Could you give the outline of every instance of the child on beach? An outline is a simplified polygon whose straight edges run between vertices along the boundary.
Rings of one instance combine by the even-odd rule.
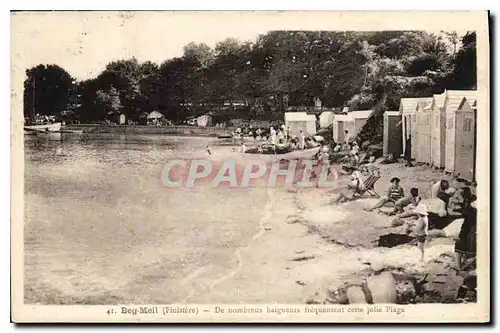
[[[414,211],[418,216],[418,219],[414,231],[416,235],[417,241],[417,245],[421,253],[421,262],[425,261],[424,260],[424,246],[427,238],[428,232],[428,215],[426,206],[423,204],[419,204]]]
[[[257,149],[258,153],[259,154],[263,154],[263,149],[261,144],[259,144]]]
[[[211,155],[212,153],[211,154],[211,149],[210,145],[207,145],[206,149],[208,154]]]

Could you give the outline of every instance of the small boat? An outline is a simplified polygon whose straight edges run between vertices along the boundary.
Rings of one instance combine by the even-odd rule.
[[[25,133],[26,132],[34,131],[39,132],[59,132],[61,128],[62,122],[57,122],[59,123],[46,124],[42,125],[38,125],[24,126]]]

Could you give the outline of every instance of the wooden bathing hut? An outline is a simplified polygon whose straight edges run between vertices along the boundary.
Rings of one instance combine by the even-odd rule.
[[[466,179],[471,180],[475,179],[475,155],[477,143],[476,142],[476,115],[477,101],[475,97],[475,93],[468,93],[469,97],[463,97],[463,92],[453,91],[448,91],[446,106],[446,140],[445,163],[445,171],[452,173]]]
[[[402,124],[401,117],[399,111],[385,111],[383,117],[384,115],[383,128],[383,155],[392,154],[395,158],[399,157],[402,153],[402,132],[401,128]]]
[[[361,131],[364,125],[367,121],[371,114],[372,114],[373,110],[361,110],[359,111],[353,111],[349,112],[350,117],[351,115],[352,121],[352,132],[354,136],[357,136]]]
[[[333,140],[338,143],[339,142],[343,142],[345,133],[344,134],[345,129],[349,129],[349,123],[352,122],[351,118],[349,115],[337,114],[334,116],[333,125]]]
[[[417,105],[419,101],[424,101],[428,103],[432,102],[432,98],[401,98],[399,112],[402,117],[402,139],[403,153],[406,157],[407,149],[410,150],[411,159],[416,159],[417,135],[417,124],[416,119]]]
[[[433,96],[433,100],[431,104],[431,165],[438,168],[444,168],[445,161],[446,133],[446,119],[445,112],[446,90],[443,94],[435,95]]]
[[[415,161],[420,163],[431,164],[431,109],[432,99],[420,99],[417,104],[416,113],[416,141],[414,146],[415,148]]]
[[[316,135],[316,119],[315,115],[310,115],[305,112],[286,112],[284,116],[285,124],[290,129],[289,133],[293,136],[299,136],[301,129],[307,136]]]

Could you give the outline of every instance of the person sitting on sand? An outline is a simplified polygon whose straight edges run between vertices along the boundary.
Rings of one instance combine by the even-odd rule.
[[[410,195],[400,199],[395,202],[395,206],[393,211],[388,214],[390,215],[394,215],[398,213],[403,213],[405,208],[409,206],[413,208],[414,208],[420,203],[421,199],[420,195],[419,197],[419,192],[417,188],[411,188],[410,191]]]
[[[285,140],[284,135],[282,130],[280,130],[282,129],[278,130],[277,139],[279,144],[281,144],[285,142]]]
[[[340,143],[337,143],[333,150],[335,153],[340,151],[342,147]]]
[[[370,208],[365,208],[366,211],[372,211],[379,208],[383,207],[386,204],[390,202],[394,203],[404,197],[404,192],[403,188],[399,185],[400,181],[399,177],[395,177],[391,179],[391,185],[388,190],[387,195],[381,198],[374,207]]]
[[[447,217],[448,214],[447,209],[447,204],[445,200],[447,200],[447,194],[443,193],[439,193],[437,198],[430,198],[421,200],[420,203],[425,205],[429,216],[432,218],[433,222],[441,219]],[[391,226],[396,226],[404,224],[403,219],[408,218],[418,218],[418,214],[413,210],[409,210],[398,215],[395,219],[391,221]],[[442,224],[438,222],[432,224]]]
[[[450,185],[448,181],[443,179],[444,180],[440,180],[434,183],[431,188],[431,198],[437,198],[438,194],[441,193],[447,193],[447,192],[450,187]]]
[[[348,200],[352,200],[357,193],[361,193],[364,188],[364,186],[363,181],[361,177],[361,173],[358,171],[354,171],[351,175],[351,180],[350,181],[346,186],[340,193],[338,198],[334,201],[334,203],[338,203],[343,202]]]
[[[360,149],[356,141],[354,141],[352,147],[351,146],[351,151],[355,153],[356,154],[358,154]]]

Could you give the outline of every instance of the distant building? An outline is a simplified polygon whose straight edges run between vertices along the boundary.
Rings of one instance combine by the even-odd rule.
[[[317,96],[314,100],[314,105],[315,103],[314,108],[317,110],[321,110],[322,106],[322,102],[320,98],[318,97]]]
[[[163,122],[164,118],[164,115],[161,113],[157,111],[153,111],[147,115],[147,124],[150,125],[159,125]]]
[[[208,114],[204,114],[196,118],[195,117],[197,126],[203,127],[212,126],[212,116]]]

